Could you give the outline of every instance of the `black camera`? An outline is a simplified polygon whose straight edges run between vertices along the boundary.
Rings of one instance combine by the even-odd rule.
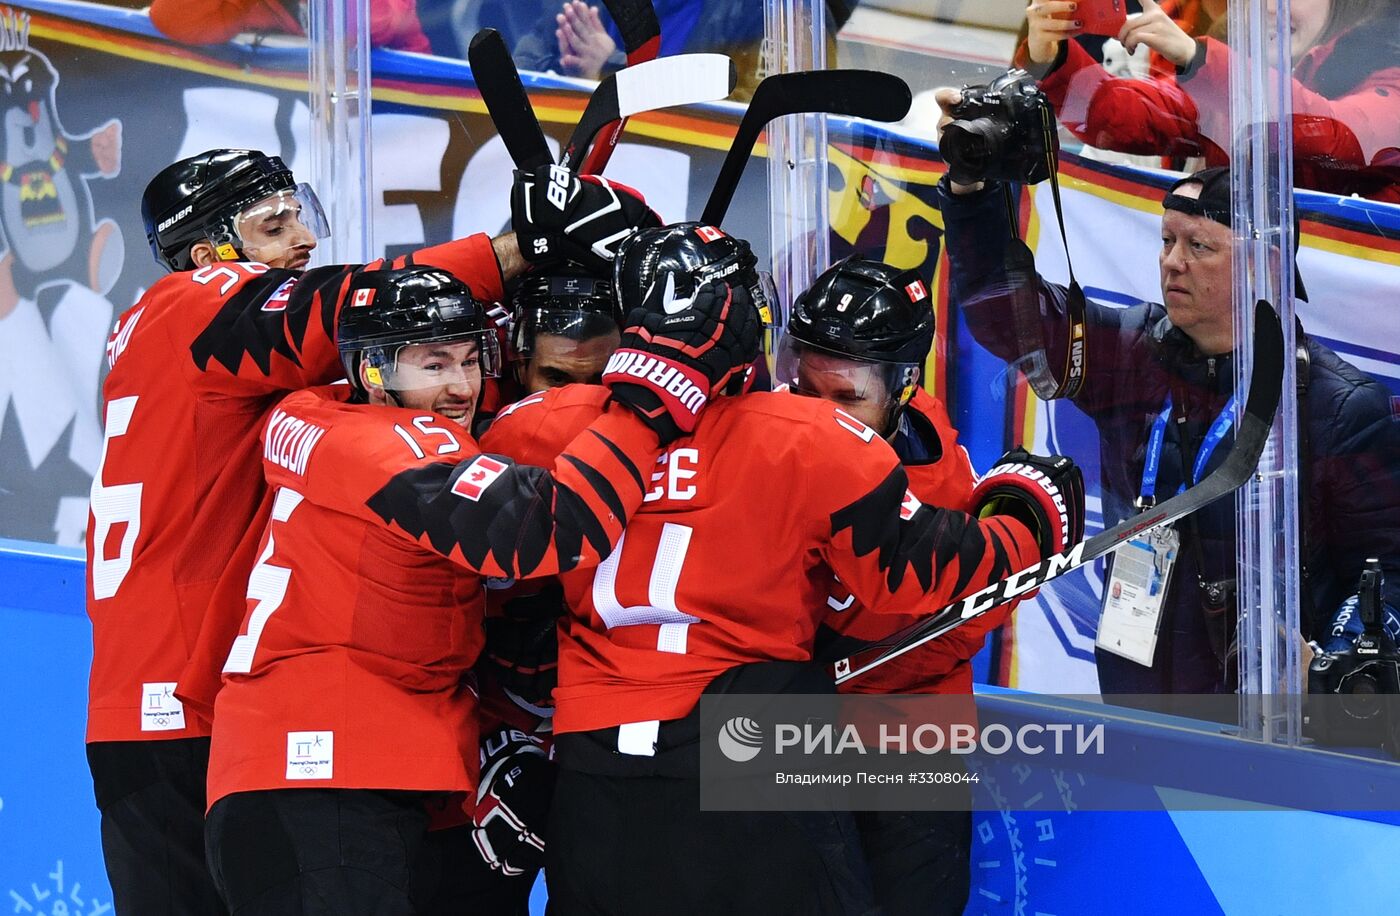
[[[1384,579],[1378,560],[1369,559],[1361,577],[1358,595],[1362,631],[1347,648],[1337,651],[1320,653],[1312,660],[1308,675],[1308,733],[1320,743],[1331,745],[1382,746],[1400,760],[1400,655],[1394,639],[1385,631],[1382,598]]]
[[[955,119],[944,128],[940,147],[943,158],[948,163],[950,179],[963,185],[985,180],[1000,180],[1033,184],[1049,178],[1055,169],[1055,159],[1059,146],[1053,107],[1034,81],[1024,70],[1012,69],[985,86],[963,87],[961,102],[949,112]]]

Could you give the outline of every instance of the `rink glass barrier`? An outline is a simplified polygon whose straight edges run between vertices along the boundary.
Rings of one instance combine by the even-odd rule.
[[[394,255],[476,231],[498,232],[507,225],[510,164],[462,60],[375,48],[365,58],[358,43],[331,29],[315,46],[339,104],[356,103],[342,118],[307,90],[312,55],[301,37],[273,36],[200,47],[165,38],[142,13],[55,0],[34,0],[23,42],[60,77],[37,103],[41,118],[14,111],[16,154],[2,212],[11,285],[0,284],[5,408],[2,534],[77,546],[86,522],[86,496],[102,447],[97,407],[111,321],[160,275],[148,256],[136,202],[156,166],[215,145],[251,145],[282,155],[299,175],[315,175],[338,235],[317,256]],[[1090,531],[1104,525],[1104,446],[1092,420],[1072,404],[1036,398],[1019,370],[981,346],[963,307],[951,300],[933,88],[988,83],[1014,55],[1024,14],[1016,3],[979,5],[975,13],[940,4],[937,21],[911,19],[893,3],[861,5],[845,24],[823,11],[820,41],[765,43],[759,33],[817,21],[813,4],[784,3],[699,50],[749,48],[755,73],[811,65],[867,67],[902,74],[916,94],[909,118],[894,126],[831,117],[820,146],[809,131],[770,163],[766,135],[744,175],[724,229],[749,240],[791,292],[828,262],[858,251],[919,271],[931,291],[939,329],[924,385],[945,402],[977,469],[984,470],[1012,444],[1073,455],[1090,483]],[[1309,335],[1393,392],[1400,380],[1400,340],[1384,305],[1400,260],[1400,217],[1388,202],[1302,189],[1290,200],[1302,219],[1299,263],[1310,297],[1298,310]],[[1074,268],[1090,302],[1111,310],[1163,298],[1155,267],[1164,190],[1190,161],[1122,161],[1061,130],[1060,178]],[[1255,609],[1239,629],[1244,684],[1254,692],[1299,691],[1303,678],[1290,615],[1298,613],[1297,436],[1287,397],[1279,426],[1290,447],[1272,448],[1262,483],[1239,496],[1252,527],[1231,535],[1220,580],[1236,578],[1240,606]],[[1094,658],[1105,572],[1099,563],[1024,602],[976,661],[977,680],[1030,690],[1093,693],[1100,689]],[[744,105],[724,102],[640,115],[632,120],[605,174],[639,188],[666,220],[698,217]],[[1234,306],[1268,297],[1287,315],[1291,221],[1283,149],[1293,136],[1265,109],[1252,114],[1260,129],[1207,134],[1245,137],[1252,184],[1235,183],[1235,235],[1258,241],[1236,247]],[[587,100],[590,82],[519,63],[551,147],[564,143]],[[1018,227],[1047,282],[1069,279],[1047,183],[1016,195]],[[1258,5],[1231,35],[1259,35],[1278,26]],[[1257,38],[1225,63],[1258,68],[1268,41]],[[439,4],[424,4],[419,17],[436,48]],[[1139,450],[1158,404],[1138,410]],[[829,232],[817,240],[809,228],[824,204]],[[1251,105],[1269,102],[1263,74],[1248,94]],[[455,48],[478,25],[510,22],[459,21]],[[347,96],[372,73],[372,98]],[[516,26],[515,47],[537,19]],[[1115,383],[1125,391],[1136,388],[1130,373]],[[792,177],[773,183],[768,167]]]
[[[1043,590],[990,639],[978,679],[1044,692],[1244,689],[1239,720],[1246,735],[1291,743],[1299,741],[1308,657],[1300,631],[1324,642],[1326,625],[1370,554],[1392,569],[1395,488],[1389,402],[1397,386],[1396,332],[1386,304],[1395,286],[1395,140],[1370,120],[1361,96],[1387,97],[1396,47],[1344,68],[1340,52],[1367,34],[1391,35],[1394,19],[1376,18],[1385,4],[1363,5],[1359,24],[1301,1],[1290,11],[1259,4],[1206,4],[1161,5],[1184,23],[1168,53],[1190,56],[1184,71],[1145,45],[1130,55],[1115,36],[1077,34],[1057,56],[1031,59],[1026,5],[1007,3],[1010,30],[987,32],[988,4],[973,13],[940,5],[933,20],[906,24],[897,44],[865,41],[876,20],[862,15],[838,33],[836,65],[880,68],[905,76],[916,94],[912,115],[894,131],[876,127],[852,156],[833,126],[828,177],[833,259],[855,250],[931,276],[940,331],[924,378],[947,405],[976,468],[984,469],[1011,444],[1071,455],[1085,469],[1090,533],[1133,514],[1153,420],[1166,404],[1155,350],[1113,365],[1104,383],[1103,341],[1090,336],[1088,371],[1099,387],[1076,400],[1042,400],[1025,380],[1042,321],[1012,307],[1010,296],[950,296],[949,251],[966,231],[942,207],[934,88],[986,85],[1012,60],[1030,69],[1057,110],[1061,186],[1070,256],[1091,310],[1111,325],[1142,303],[1163,303],[1165,282],[1158,272],[1164,194],[1178,176],[1209,166],[1239,163],[1224,205],[1225,270],[1209,300],[1218,337],[1240,341],[1237,358],[1221,360],[1215,371],[1234,377],[1188,379],[1175,398],[1209,405],[1193,411],[1192,439],[1200,442],[1232,388],[1243,388],[1251,335],[1234,333],[1261,298],[1277,305],[1288,339],[1283,402],[1257,478],[1236,494],[1177,526],[1207,536],[1183,539],[1182,574],[1169,582],[1176,597],[1192,590],[1195,619],[1164,613],[1152,669],[1124,659],[1095,664],[1108,573],[1102,561]],[[1295,309],[1309,340],[1330,350],[1365,381],[1370,433],[1351,443],[1299,434],[1326,411],[1302,411],[1294,323],[1294,213],[1300,218],[1298,268],[1309,295]],[[1049,284],[1068,284],[1069,275],[1048,181],[1012,195],[1020,233],[1035,255],[1035,268]],[[982,272],[1008,265],[984,246],[1004,236],[974,234],[978,247],[966,257]],[[1198,321],[1186,296],[1170,294],[1183,326]],[[1228,431],[1212,463],[1228,452]]]

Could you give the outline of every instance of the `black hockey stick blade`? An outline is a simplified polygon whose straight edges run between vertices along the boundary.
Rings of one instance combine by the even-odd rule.
[[[771,75],[760,82],[740,123],[702,214],[701,221],[707,225],[721,226],[746,166],[763,128],[772,120],[787,115],[807,113],[838,114],[885,122],[898,121],[907,116],[913,97],[907,83],[892,74],[866,70],[823,70]]]
[[[835,680],[839,685],[944,634],[972,618],[1015,599],[1057,577],[1119,549],[1142,533],[1190,514],[1241,487],[1254,473],[1266,444],[1281,394],[1284,364],[1283,333],[1277,313],[1265,300],[1255,304],[1254,349],[1250,386],[1233,447],[1223,464],[1193,487],[1064,551],[968,596],[893,635],[834,662]]]
[[[660,24],[651,0],[604,0],[604,4],[616,25],[622,38],[628,67],[659,57],[661,35]],[[587,174],[600,174],[605,169],[626,124],[626,119],[620,119],[605,126],[600,133],[599,138],[584,157],[579,172]]]
[[[560,159],[560,165],[577,171],[596,135],[610,123],[644,111],[719,100],[728,97],[737,83],[737,73],[732,60],[721,54],[704,53],[676,55],[638,64],[610,74],[596,88]]]
[[[471,40],[468,52],[468,59],[474,79],[492,120],[516,167],[528,171],[552,163],[553,159],[538,120],[504,40],[495,29],[482,29]]]

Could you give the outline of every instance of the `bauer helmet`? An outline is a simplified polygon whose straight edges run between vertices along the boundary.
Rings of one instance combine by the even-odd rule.
[[[253,150],[216,149],[176,162],[161,171],[146,185],[140,211],[154,258],[172,272],[194,269],[191,246],[208,241],[222,260],[256,259],[256,252],[246,251],[239,227],[252,215],[293,215],[317,238],[328,237],[324,214],[315,194],[307,184],[298,184],[282,159]]]

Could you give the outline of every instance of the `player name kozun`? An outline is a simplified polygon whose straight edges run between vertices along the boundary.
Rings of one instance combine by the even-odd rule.
[[[270,419],[264,447],[264,459],[278,465],[299,476],[304,476],[312,451],[326,433],[325,429],[277,408]]]

